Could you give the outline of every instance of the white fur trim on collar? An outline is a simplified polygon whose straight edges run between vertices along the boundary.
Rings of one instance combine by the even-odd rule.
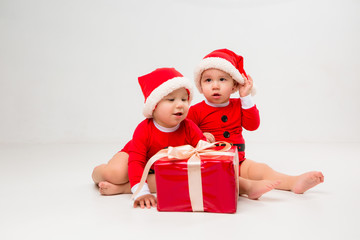
[[[189,103],[191,102],[193,95],[193,90],[192,85],[190,81],[184,77],[175,77],[165,82],[152,91],[150,95],[148,96],[143,109],[143,113],[146,118],[152,118],[153,112],[153,111],[160,100],[172,92],[178,89],[183,87],[187,89],[189,92]]]

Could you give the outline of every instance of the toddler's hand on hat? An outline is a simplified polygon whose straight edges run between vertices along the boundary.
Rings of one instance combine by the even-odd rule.
[[[253,80],[249,74],[247,78],[243,73],[242,75],[244,79],[244,84],[239,86],[239,91],[240,97],[244,97],[249,96],[247,95],[252,94],[251,93],[253,86]]]
[[[149,208],[154,207],[156,207],[156,204],[157,200],[155,196],[151,194],[147,194],[137,198],[134,202],[134,208],[135,208],[140,205],[140,206],[143,210],[145,207],[149,209]]]

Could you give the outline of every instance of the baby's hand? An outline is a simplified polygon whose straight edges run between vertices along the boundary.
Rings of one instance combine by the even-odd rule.
[[[151,194],[147,194],[137,198],[134,202],[134,208],[136,208],[139,204],[141,208],[144,209],[145,207],[145,205],[148,209],[152,207],[150,206],[156,207],[156,204],[157,200],[155,196]]]
[[[249,74],[247,78],[243,73],[242,75],[244,79],[244,84],[239,86],[239,91],[240,97],[245,97],[249,95],[250,94],[253,87],[253,80]]]
[[[207,142],[211,143],[215,142],[215,137],[213,136],[214,135],[208,132],[205,132],[203,133],[207,140]]]

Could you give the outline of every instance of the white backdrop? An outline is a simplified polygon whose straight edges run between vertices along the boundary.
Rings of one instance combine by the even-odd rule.
[[[83,0],[55,1],[43,0],[0,0],[0,142],[116,142],[123,143],[130,138],[134,129],[142,119],[143,97],[136,78],[159,67],[174,67],[192,80],[194,68],[200,59],[213,50],[220,48],[228,48],[244,56],[246,72],[253,76],[258,92],[255,98],[262,120],[259,130],[251,133],[245,132],[247,141],[360,141],[360,82],[360,1],[354,0],[245,0],[241,1],[189,0],[155,0],[149,1]],[[194,103],[203,99],[197,91]]]

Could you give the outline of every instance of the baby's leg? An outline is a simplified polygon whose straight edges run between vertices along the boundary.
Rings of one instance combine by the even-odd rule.
[[[246,159],[242,164],[241,168],[241,172],[240,176],[247,179],[256,180],[280,180],[280,184],[275,189],[294,191],[293,192],[298,194],[303,193],[309,189],[324,181],[324,177],[322,173],[314,171],[305,173],[301,175],[295,176],[291,176],[286,174],[280,173],[274,170],[267,165],[263,163],[258,163],[252,160]]]
[[[117,152],[107,164],[102,164],[94,168],[92,175],[93,180],[97,185],[101,182],[105,181],[109,182],[113,184],[124,184],[128,182],[129,181],[128,176],[128,159],[129,155],[127,153],[123,152]]]
[[[280,184],[280,181],[276,180],[272,181],[273,180],[262,180],[258,181],[246,179],[239,177],[239,194],[245,194],[247,195],[249,199],[251,199],[255,200],[259,198],[264,194],[269,191],[270,191]]]
[[[127,193],[131,193],[131,189],[128,177],[128,159],[129,155],[124,152],[117,152],[107,164],[102,164],[94,168],[92,175],[93,180],[99,187],[99,192],[103,195],[111,195]],[[150,174],[147,179],[149,187],[151,192],[156,192],[156,187],[154,174]]]
[[[122,184],[114,184],[107,181],[102,181],[98,183],[99,191],[102,195],[113,195],[120,194],[131,193],[130,187],[130,183],[129,182]]]
[[[92,175],[93,180],[99,187],[99,192],[103,195],[111,195],[125,193],[130,193],[130,186],[128,176],[128,154],[124,152],[118,152],[111,158],[107,164],[102,164],[94,168]]]
[[[291,189],[294,193],[301,194],[308,190],[309,189],[319,184],[320,183],[324,182],[324,177],[322,173],[321,172],[313,171],[312,172],[308,172],[301,175],[295,177],[296,179]]]
[[[103,195],[107,195],[124,194],[129,194],[131,193],[131,189],[130,184],[129,182],[122,184],[114,184],[107,181],[103,181],[98,183],[99,188],[99,192]],[[156,192],[156,188],[155,175],[153,174],[149,174],[147,178],[147,182],[150,190],[153,194],[154,193]]]

